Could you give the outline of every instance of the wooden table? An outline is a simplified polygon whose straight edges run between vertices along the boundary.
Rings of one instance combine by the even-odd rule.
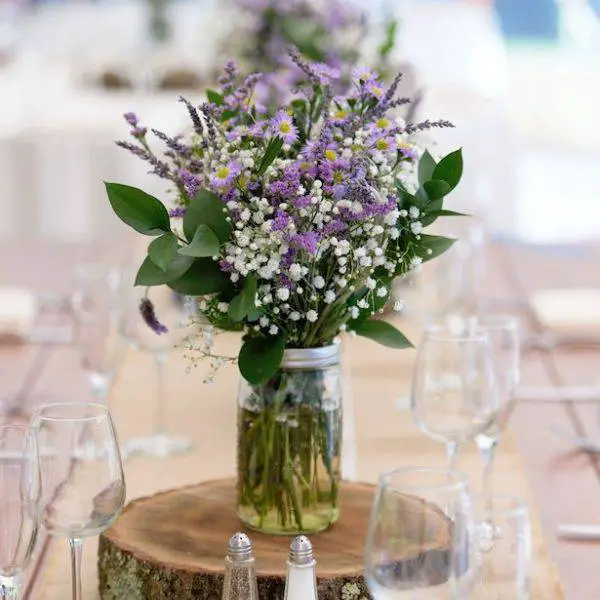
[[[535,546],[551,581],[556,579],[552,564],[542,558],[545,546],[558,569],[566,600],[591,600],[598,597],[600,573],[595,567],[600,550],[597,544],[559,541],[554,534],[558,522],[600,522],[600,464],[597,457],[584,453],[565,453],[568,447],[550,432],[553,423],[575,431],[600,434],[597,406],[566,402],[559,404],[520,404],[511,424],[525,468],[544,535]],[[215,444],[233,438],[237,373],[233,370],[221,377],[217,387],[205,388],[196,374],[185,375],[180,361],[174,360],[167,366],[172,388],[185,391],[170,397],[169,424],[174,432],[192,436],[197,444],[193,454],[163,461],[135,457],[125,464],[129,498],[151,494],[158,490],[234,473],[234,445],[228,442],[222,452],[214,453]],[[405,464],[402,453],[398,451],[399,431],[409,431],[404,443],[418,446],[422,464],[442,465],[443,448],[410,429],[410,415],[397,409],[396,400],[408,384],[364,358],[374,347],[361,345],[351,360],[357,428],[373,418],[375,403],[380,402],[382,417],[374,431],[358,436],[353,443],[357,458],[354,467],[356,478],[373,481],[379,471]],[[566,255],[523,247],[493,247],[480,292],[483,298],[523,302],[532,290],[549,286],[591,285],[600,249],[587,249],[580,254]],[[0,396],[20,390],[29,410],[37,403],[57,399],[83,400],[88,397],[75,352],[71,347],[0,346]],[[29,256],[20,255],[10,264],[0,266],[1,282],[27,283],[39,289],[66,289],[70,267],[80,258],[69,247],[57,247],[42,253],[32,250]],[[538,385],[596,382],[594,353],[528,352],[524,357],[523,384]],[[149,396],[132,392],[150,369],[150,360],[127,360],[113,399],[113,409],[122,440],[150,430]],[[66,543],[59,541],[43,544],[33,569],[25,600],[64,600],[68,595],[68,559]],[[87,542],[84,559],[86,598],[97,598],[95,572],[95,542]],[[521,469],[520,458],[508,453],[499,452],[498,473]],[[462,454],[461,468],[476,474],[479,468],[473,448]],[[531,329],[540,326],[526,304],[522,313]],[[399,373],[412,360],[410,351],[398,354]],[[512,489],[510,478],[504,478],[495,485],[500,492],[522,491]],[[559,588],[544,594],[543,600],[562,599]],[[210,422],[200,436],[197,429]],[[218,400],[228,396],[227,404]]]

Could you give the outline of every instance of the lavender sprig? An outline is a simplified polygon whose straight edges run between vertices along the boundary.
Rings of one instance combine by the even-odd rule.
[[[149,298],[146,297],[141,300],[139,307],[139,311],[146,325],[158,335],[168,333],[168,328],[159,321],[156,315],[154,306]]]
[[[195,132],[200,136],[204,136],[205,131],[200,117],[197,110],[187,99],[180,95],[179,101],[185,104],[193,124]]]

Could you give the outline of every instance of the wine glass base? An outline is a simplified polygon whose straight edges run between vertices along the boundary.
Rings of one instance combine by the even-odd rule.
[[[157,458],[164,458],[169,456],[187,453],[192,450],[192,441],[186,438],[177,438],[168,436],[164,434],[156,434],[156,435],[134,438],[125,443],[123,450],[123,454],[128,457],[132,455],[139,455]]]

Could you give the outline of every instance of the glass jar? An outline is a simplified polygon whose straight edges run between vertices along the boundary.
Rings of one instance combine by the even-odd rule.
[[[286,350],[280,369],[265,385],[253,386],[242,380],[239,393],[237,467],[238,479],[237,500],[239,518],[252,529],[271,534],[292,535],[300,533],[313,533],[324,530],[336,521],[339,515],[338,494],[340,475],[342,424],[342,388],[339,345],[318,348]]]

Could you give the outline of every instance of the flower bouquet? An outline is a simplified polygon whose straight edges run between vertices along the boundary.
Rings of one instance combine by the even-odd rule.
[[[395,111],[411,100],[396,97],[400,75],[386,88],[370,69],[355,69],[350,89],[342,95],[333,94],[333,71],[308,63],[293,46],[288,54],[304,75],[304,94],[269,114],[256,109],[253,92],[261,75],[253,74],[240,81],[234,62],[228,63],[218,91],[208,91],[208,99],[198,107],[182,98],[194,128],[189,137],[174,137],[152,130],[167,145],[163,156],[156,155],[150,147],[147,130],[133,113],[125,114],[135,141],[119,143],[149,163],[153,173],[170,181],[175,207],[169,211],[162,202],[138,189],[115,183],[105,184],[115,214],[136,231],[154,237],[137,275],[136,286],[165,285],[183,295],[195,297],[205,323],[199,354],[216,368],[225,360],[212,352],[211,330],[241,331],[242,344],[237,361],[243,379],[239,399],[238,448],[238,514],[248,526],[274,533],[314,532],[326,528],[337,519],[341,428],[341,389],[337,337],[345,330],[393,348],[406,348],[412,344],[392,324],[376,318],[387,301],[393,279],[450,248],[454,240],[424,233],[424,229],[439,217],[459,214],[443,208],[444,199],[458,183],[463,169],[460,149],[438,160],[419,148],[416,134],[427,129],[452,126],[446,121],[405,122]],[[141,307],[145,319],[159,335],[164,329],[148,300]]]

